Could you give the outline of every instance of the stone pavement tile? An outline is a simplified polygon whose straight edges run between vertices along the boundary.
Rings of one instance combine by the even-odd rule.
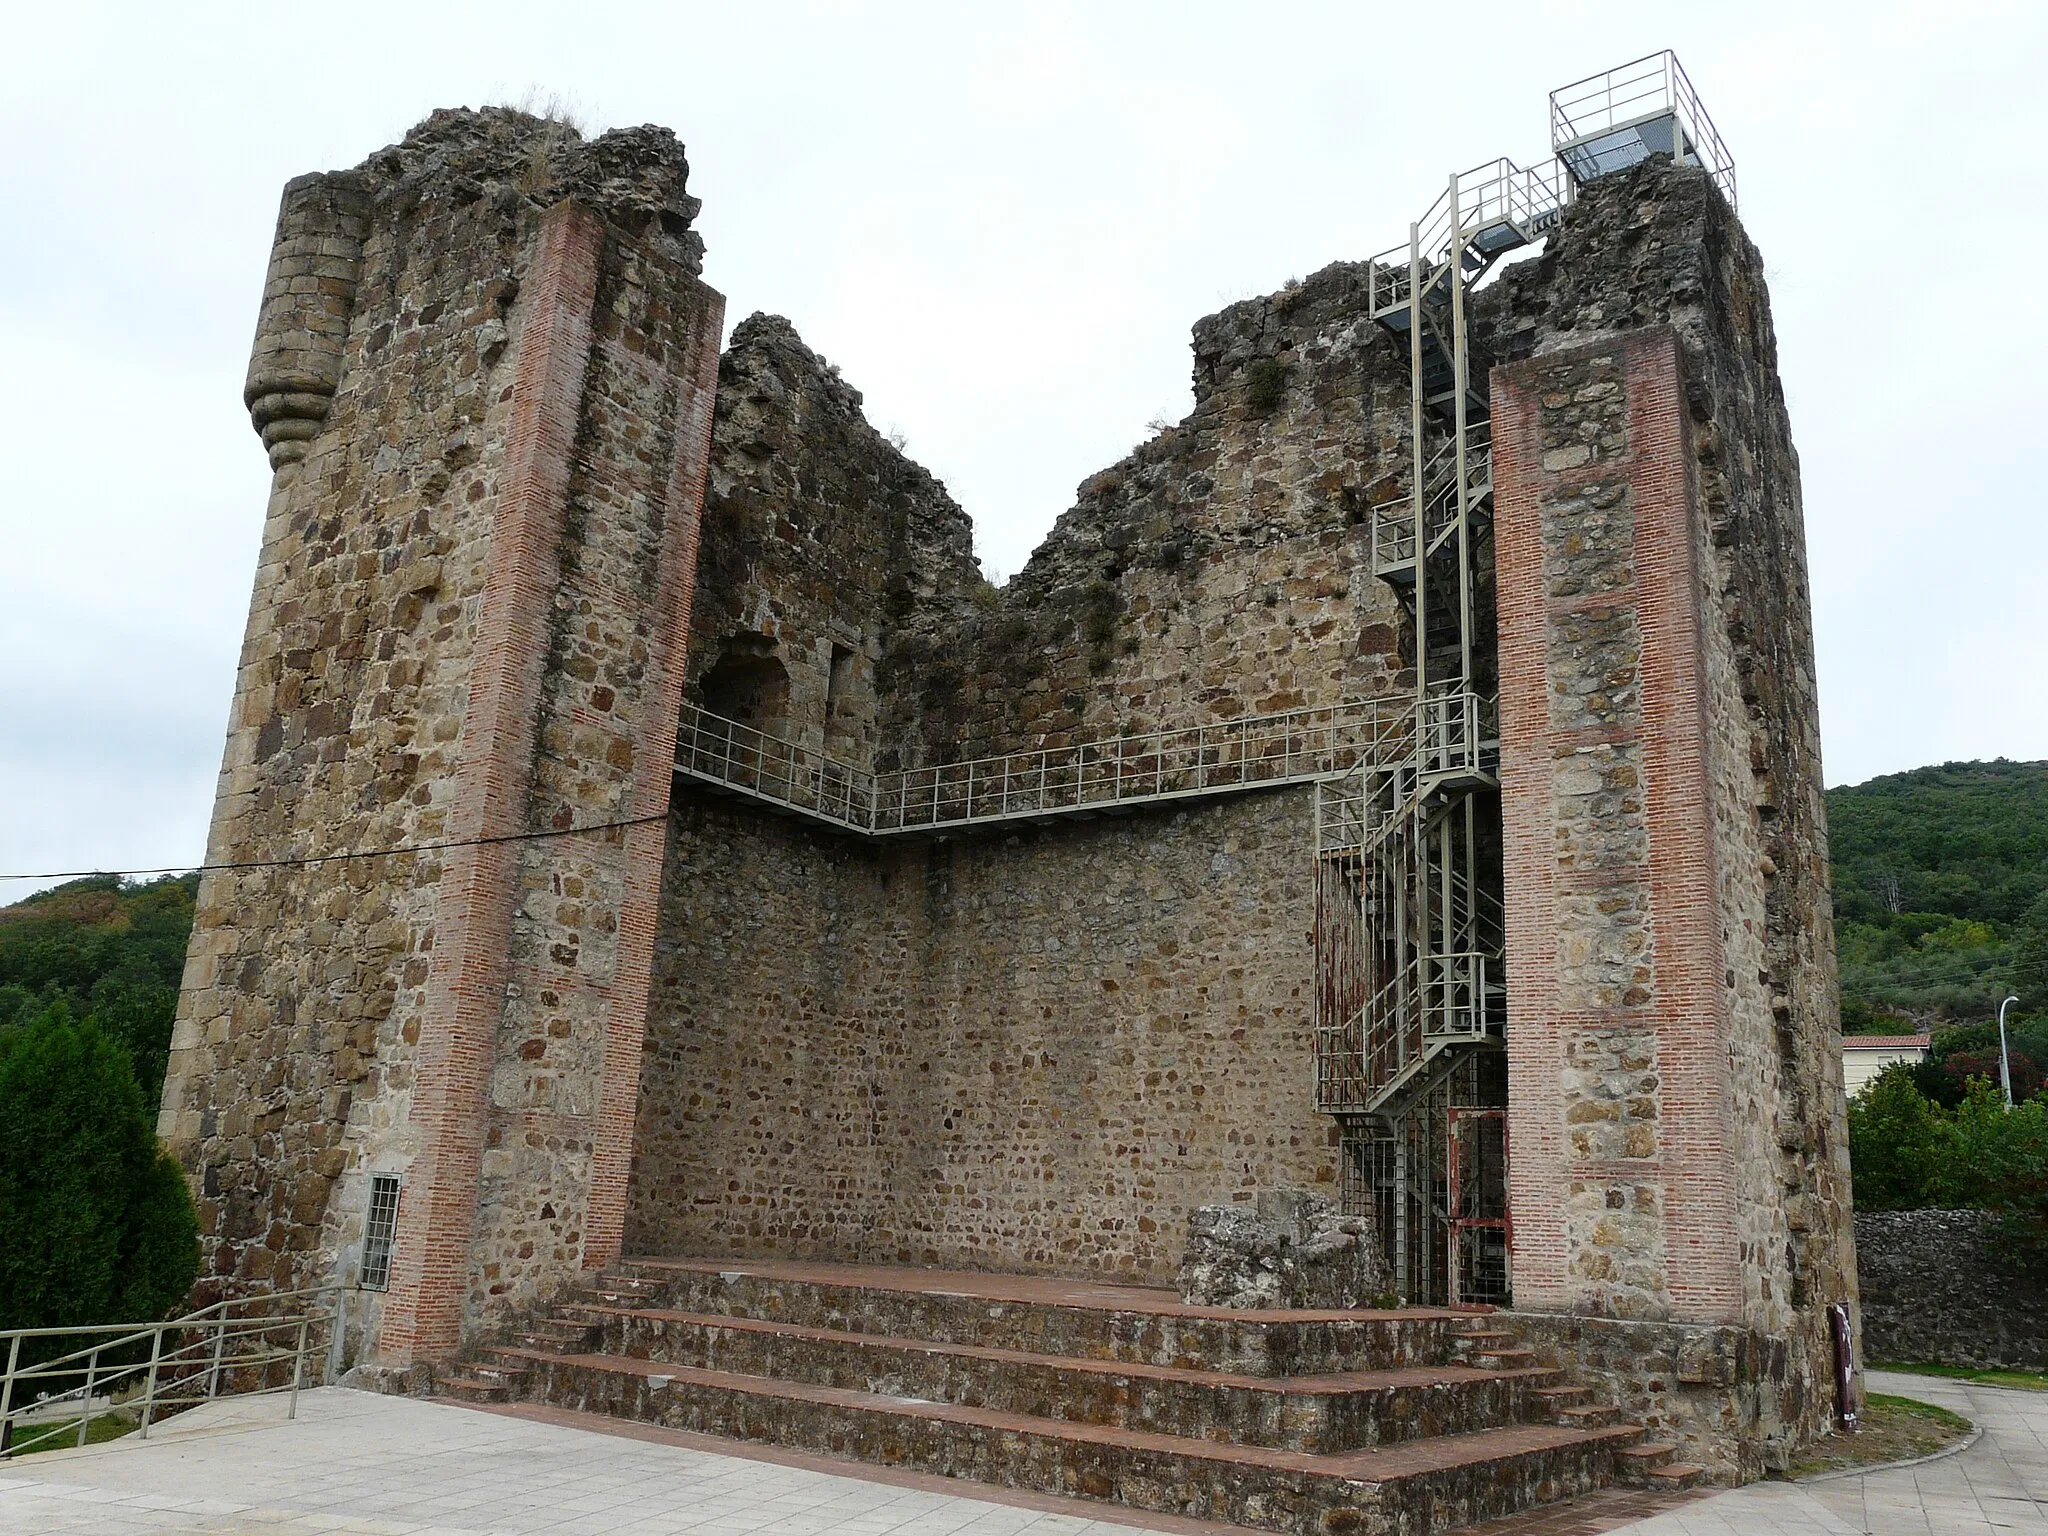
[[[265,1404],[227,1401],[164,1426],[146,1445],[132,1440],[13,1463],[0,1480],[0,1534],[98,1532],[110,1536],[361,1533],[365,1536],[1025,1536],[1126,1536],[1134,1527],[1196,1535],[1228,1529],[980,1488],[795,1454],[628,1425],[603,1434],[544,1411],[490,1413],[326,1389],[306,1395],[294,1426]],[[1738,1490],[1675,1495],[1621,1489],[1475,1529],[1472,1536],[1992,1536],[1991,1532],[2048,1536],[2048,1396],[1912,1378],[1874,1378],[1873,1386],[1951,1405],[1984,1425],[1986,1435],[1966,1454],[1914,1468],[1808,1485],[1765,1483]]]

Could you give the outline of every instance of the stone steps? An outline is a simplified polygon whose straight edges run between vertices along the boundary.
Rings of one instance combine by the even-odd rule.
[[[675,1429],[752,1440],[1005,1486],[1114,1502],[1130,1509],[1213,1520],[1305,1536],[1341,1531],[1360,1536],[1416,1536],[1571,1497],[1615,1480],[1618,1454],[1642,1438],[1634,1425],[1580,1430],[1554,1425],[1520,1425],[1430,1437],[1336,1455],[1190,1439],[944,1402],[923,1402],[854,1389],[755,1377],[610,1355],[534,1356],[531,1363],[540,1396],[551,1405]]]
[[[522,1395],[532,1370],[521,1362],[487,1353],[483,1359],[436,1373],[435,1388],[462,1401],[483,1404],[508,1402]]]
[[[1167,1291],[980,1273],[875,1269],[858,1266],[633,1258],[606,1273],[642,1283],[634,1294],[664,1308],[701,1315],[746,1316],[845,1332],[1010,1348],[1041,1354],[1278,1376],[1428,1365],[1450,1358],[1454,1334],[1472,1315],[1438,1308],[1375,1312],[1255,1311],[1190,1306]]]
[[[1637,1485],[1672,1491],[1688,1490],[1698,1485],[1706,1475],[1705,1467],[1675,1461],[1678,1445],[1662,1442],[1642,1442],[1618,1451],[1618,1470],[1621,1480]]]
[[[1071,1280],[815,1264],[634,1259],[570,1294],[513,1340],[440,1377],[448,1395],[483,1404],[525,1397],[566,1409],[1019,1488],[1307,1536],[1412,1536],[1506,1515],[1620,1481],[1653,1488],[1687,1488],[1701,1474],[1535,1358],[1485,1315],[1439,1309],[1259,1312],[1189,1306],[1168,1292]]]
[[[1457,1363],[1283,1378],[1044,1355],[1024,1351],[813,1328],[782,1322],[639,1307],[581,1310],[601,1315],[591,1353],[978,1407],[1177,1436],[1331,1453],[1529,1421],[1553,1410],[1536,1392],[1556,1381],[1556,1372],[1537,1368],[1490,1370]],[[512,1368],[528,1368],[543,1356],[517,1347],[489,1352]]]

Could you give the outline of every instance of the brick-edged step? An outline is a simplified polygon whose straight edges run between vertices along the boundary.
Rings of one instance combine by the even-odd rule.
[[[463,1363],[437,1371],[434,1384],[436,1391],[463,1401],[478,1403],[503,1403],[521,1395],[531,1371],[524,1361],[487,1352],[483,1360]]]
[[[533,1349],[572,1352],[596,1343],[595,1335],[602,1322],[602,1317],[587,1314],[594,1310],[579,1305],[572,1307],[559,1306],[549,1315],[535,1321],[515,1335],[519,1343]]]
[[[1524,1425],[1414,1440],[1370,1450],[1324,1456],[1283,1448],[1218,1443],[809,1383],[774,1380],[616,1356],[535,1356],[530,1362],[542,1396],[553,1405],[676,1429],[754,1440],[1007,1486],[1116,1502],[1132,1509],[1215,1520],[1303,1536],[1346,1530],[1358,1536],[1419,1536],[1575,1496],[1612,1480],[1617,1453],[1641,1439],[1634,1425],[1581,1430],[1549,1425]]]
[[[1704,1467],[1675,1461],[1678,1445],[1662,1442],[1642,1442],[1618,1452],[1617,1467],[1620,1480],[1638,1486],[1646,1486],[1668,1491],[1679,1491],[1694,1488],[1707,1475]]]
[[[1261,1311],[1184,1305],[1172,1292],[1001,1275],[759,1261],[747,1263],[673,1259],[628,1259],[606,1271],[606,1279],[651,1282],[660,1288],[659,1307],[687,1313],[761,1318],[838,1331],[1010,1348],[1042,1354],[1265,1375],[1300,1375],[1429,1365],[1448,1358],[1455,1330],[1471,1325],[1470,1314],[1438,1309],[1383,1311]]]
[[[783,1322],[638,1308],[618,1310],[605,1321],[594,1353],[927,1400],[1183,1437],[1334,1453],[1433,1435],[1460,1433],[1524,1422],[1548,1410],[1533,1393],[1556,1378],[1549,1370],[1492,1371],[1456,1364],[1295,1377],[1272,1377],[1046,1355],[985,1345],[950,1344],[814,1328]],[[509,1348],[492,1354],[517,1368],[533,1365],[537,1356]]]

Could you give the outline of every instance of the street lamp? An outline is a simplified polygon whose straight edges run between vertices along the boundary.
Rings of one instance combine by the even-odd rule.
[[[2007,1007],[2019,1000],[2017,996],[2009,996],[2000,1003],[1998,1020],[2001,1066],[2001,1078],[2005,1107],[2009,1113],[2013,1107],[2013,1098],[2006,1038],[2005,1018]]]

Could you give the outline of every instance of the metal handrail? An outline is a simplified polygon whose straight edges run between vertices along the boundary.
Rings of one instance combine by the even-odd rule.
[[[1524,169],[1505,156],[1459,174],[1457,216],[1453,218],[1448,185],[1416,224],[1413,249],[1421,255],[1423,292],[1433,292],[1451,262],[1461,258],[1480,232],[1510,225],[1523,244],[1548,231],[1571,196],[1571,181],[1560,163]],[[1410,244],[1404,243],[1371,257],[1368,266],[1368,307],[1375,317],[1408,304],[1411,295]],[[1475,258],[1489,264],[1515,242],[1477,251]]]
[[[332,1341],[313,1342],[317,1328],[338,1328],[343,1288],[323,1286],[231,1298],[163,1322],[0,1330],[0,1460],[47,1447],[75,1429],[76,1445],[86,1445],[97,1399],[139,1394],[139,1437],[146,1440],[152,1423],[165,1413],[225,1395],[259,1396],[289,1393],[288,1417],[294,1418],[309,1355]],[[53,1338],[93,1340],[59,1356],[22,1365],[24,1341]],[[236,1316],[236,1309],[299,1302],[281,1314]],[[18,1421],[32,1425],[25,1440],[15,1435]],[[75,1400],[77,1412],[49,1413]],[[289,1362],[289,1380],[274,1381]],[[322,1307],[319,1298],[333,1298],[333,1308]]]
[[[1317,1108],[1330,1111],[1376,1111],[1406,1070],[1425,1063],[1436,1047],[1489,1037],[1487,1010],[1488,974],[1499,958],[1479,950],[1415,956],[1346,1019],[1317,1029]]]
[[[1673,51],[1663,50],[1552,91],[1550,101],[1552,148],[1561,157],[1570,149],[1666,115],[1674,116],[1685,139],[1733,207],[1737,198],[1734,160]]]
[[[1411,751],[1416,718],[1411,700],[1389,699],[1300,708],[1192,726],[1107,737],[876,774],[694,706],[685,706],[678,740],[677,771],[869,835],[891,835],[1224,793],[1329,777],[1364,765],[1404,759]]]
[[[1423,502],[1429,551],[1433,555],[1458,526],[1458,446],[1453,438],[1440,444],[1425,464]],[[1371,514],[1372,558],[1376,573],[1414,564],[1416,540],[1414,500],[1410,497],[1375,505]],[[1491,477],[1490,423],[1481,421],[1468,427],[1462,461],[1465,469],[1465,510],[1483,517],[1490,515]]]

